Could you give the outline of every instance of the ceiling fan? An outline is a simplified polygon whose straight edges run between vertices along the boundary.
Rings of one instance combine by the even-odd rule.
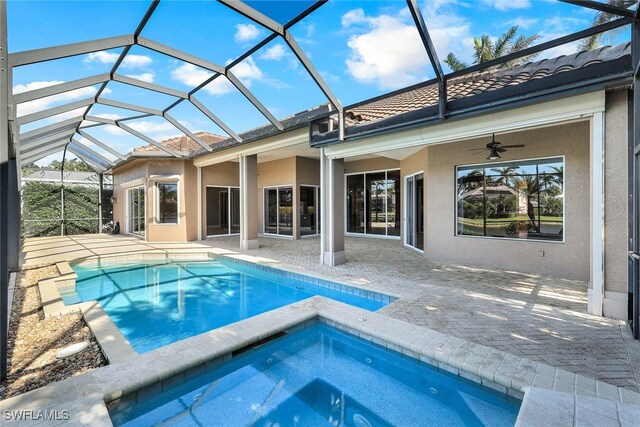
[[[496,160],[501,158],[500,153],[506,152],[508,148],[521,148],[526,146],[524,144],[508,145],[504,145],[500,142],[495,140],[495,134],[492,134],[492,141],[489,143],[487,143],[485,148],[472,149],[468,151],[478,151],[474,154],[481,154],[485,151],[489,151],[489,156],[488,154],[487,160]]]

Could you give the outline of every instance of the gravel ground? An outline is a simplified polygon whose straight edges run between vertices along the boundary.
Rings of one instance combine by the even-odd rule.
[[[80,314],[73,314],[57,317],[44,318],[37,284],[40,279],[57,276],[58,272],[54,265],[40,268],[25,270],[19,273],[14,295],[8,339],[9,372],[7,380],[0,383],[0,400],[32,390],[53,382],[86,372],[107,364],[94,337]],[[73,356],[59,360],[54,357],[63,347],[83,341],[90,341],[88,348]]]

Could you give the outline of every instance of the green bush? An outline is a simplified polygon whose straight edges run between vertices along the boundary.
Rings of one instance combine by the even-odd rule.
[[[60,184],[38,182],[26,182],[22,188],[23,237],[32,237],[60,235],[62,225],[65,229],[65,234],[74,234],[95,233],[99,232],[99,219],[98,190],[97,186],[84,186],[74,185],[64,186],[64,225],[62,221],[61,203],[62,191]],[[107,229],[101,231],[108,231],[111,226],[113,216],[111,200],[112,190],[110,186],[103,189],[103,222]]]

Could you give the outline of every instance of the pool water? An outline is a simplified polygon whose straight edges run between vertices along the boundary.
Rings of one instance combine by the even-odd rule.
[[[308,283],[287,277],[273,269],[269,272],[244,266],[227,265],[222,261],[143,263],[104,267],[88,267],[81,264],[72,267],[77,274],[75,290],[61,295],[65,304],[97,300],[111,319],[139,354],[171,343],[263,313],[316,295],[320,295],[373,311],[387,304],[383,301]]]
[[[372,343],[323,324],[316,324],[243,353],[206,372],[193,372],[171,386],[154,387],[111,403],[109,409],[114,425],[129,426],[171,425],[176,426],[357,426],[514,426],[521,402],[464,380]]]

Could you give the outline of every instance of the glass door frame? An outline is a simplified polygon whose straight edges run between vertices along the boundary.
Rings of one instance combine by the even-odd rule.
[[[301,197],[300,195],[302,186],[303,187],[315,188],[314,192],[315,226],[316,233],[312,234],[302,235],[300,223],[301,223],[301,219],[302,211],[299,205],[299,214],[298,212],[299,221],[298,226],[300,238],[315,237],[321,235],[320,224],[320,193],[320,185],[308,184],[300,184],[298,187],[298,203],[301,204]]]
[[[417,234],[416,220],[409,222],[409,215],[408,207],[409,197],[408,193],[409,189],[409,179],[413,178],[413,184],[411,187],[413,193],[416,194],[416,182],[415,178],[419,175],[423,175],[423,183],[424,181],[424,171],[419,171],[403,176],[403,185],[402,216],[403,225],[402,229],[403,231],[402,236],[403,246],[409,249],[414,250],[420,253],[424,253],[424,249],[420,249],[416,246],[408,243],[408,239],[409,235],[408,231],[409,227],[413,228],[414,240]],[[413,200],[415,204],[415,197],[413,197]],[[412,217],[414,219],[415,212]],[[424,201],[424,195],[422,199]]]
[[[289,238],[294,239],[294,229],[293,222],[294,218],[293,211],[297,198],[295,196],[294,190],[295,186],[291,184],[284,184],[282,185],[276,185],[266,186],[262,188],[263,198],[263,221],[262,225],[263,227],[262,234],[266,236],[274,237]],[[291,190],[292,194],[292,235],[280,234],[280,188],[286,188]],[[266,196],[267,190],[273,190],[276,189],[276,233],[272,233],[266,232],[268,218],[266,214],[267,210],[268,199]]]
[[[145,185],[137,185],[125,188],[126,195],[125,214],[125,235],[135,236],[141,238],[146,238],[146,234],[147,232],[146,228],[147,212],[147,193]],[[142,217],[145,227],[144,234],[140,233],[141,232],[136,233],[131,230],[131,195],[133,190],[142,190],[144,198],[144,202],[143,209],[144,214]],[[138,230],[140,230],[140,223],[138,220]],[[139,220],[140,215],[136,216]]]
[[[233,233],[232,230],[232,201],[231,190],[236,189],[240,190],[239,186],[220,185],[210,184],[212,185],[207,184],[205,187],[205,210],[204,214],[205,220],[205,237],[206,239],[219,237],[239,235],[241,232]],[[211,188],[227,189],[228,193],[227,212],[229,224],[229,232],[227,233],[210,235],[206,234],[208,226],[207,221],[207,188]],[[240,228],[240,224],[238,228]]]
[[[388,181],[387,173],[393,171],[401,172],[401,168],[388,168],[390,169],[374,170],[370,170],[358,172],[345,173],[344,186],[345,203],[344,206],[344,225],[345,235],[351,237],[364,237],[388,239],[401,239],[401,235],[388,235],[388,213],[387,202],[388,200],[386,186],[384,196],[385,204],[385,224],[387,224],[384,235],[378,234],[367,233],[367,220],[364,221],[363,233],[348,232],[348,205],[347,201],[348,191],[348,176],[362,175],[364,184],[363,188],[364,192],[364,204],[365,218],[366,218],[369,202],[367,195],[367,185],[366,174],[385,173],[385,181]],[[402,177],[399,178],[400,185],[402,186]],[[402,199],[404,195],[401,192]],[[400,227],[402,230],[402,225]]]

